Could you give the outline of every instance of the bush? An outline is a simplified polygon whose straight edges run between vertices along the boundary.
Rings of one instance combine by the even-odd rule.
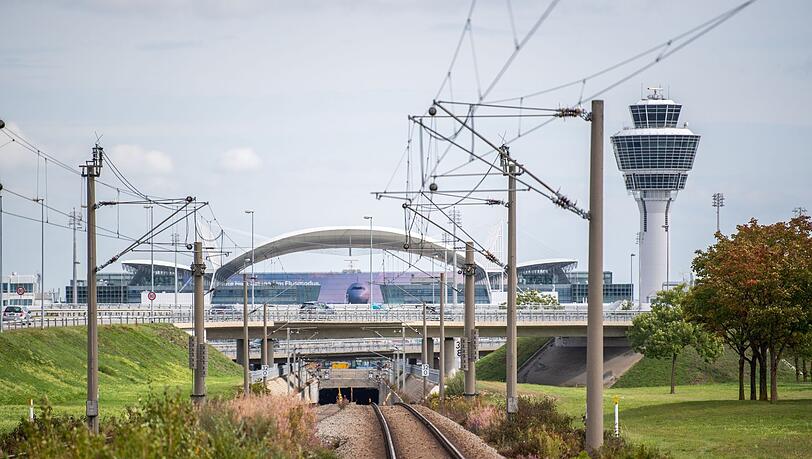
[[[464,396],[464,372],[458,371],[453,377],[446,380],[446,388],[445,392],[447,396]]]
[[[315,417],[309,408],[300,401],[289,397],[269,396],[234,399],[230,401],[212,400],[199,410],[185,397],[165,394],[161,397],[151,397],[136,407],[128,408],[123,417],[110,419],[101,427],[102,435],[90,435],[84,424],[84,419],[54,416],[51,409],[46,405],[34,423],[23,420],[15,431],[0,439],[0,455],[15,454],[31,457],[68,458],[118,458],[122,457],[161,458],[248,458],[271,457],[280,458],[333,457],[331,452],[320,447],[315,436]]]
[[[503,398],[480,396],[472,400],[467,400],[462,397],[448,397],[446,403],[446,415],[481,437],[505,457],[524,458],[550,458],[591,457],[585,453],[585,434],[583,429],[577,429],[572,426],[574,418],[558,411],[554,399],[545,397],[541,398],[519,397],[519,412],[510,418],[506,416],[505,402]],[[631,445],[622,438],[617,438],[607,433],[604,447],[592,455],[593,458],[656,459],[670,457],[655,448]],[[433,397],[428,400],[428,407],[438,410],[438,399]]]

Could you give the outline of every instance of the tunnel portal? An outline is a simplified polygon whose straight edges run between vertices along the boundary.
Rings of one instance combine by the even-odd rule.
[[[361,405],[367,405],[373,402],[378,402],[379,398],[379,390],[376,388],[360,387],[356,388],[350,387],[344,387],[340,388],[323,388],[319,390],[319,405],[333,404],[337,403],[339,390],[343,399],[347,400],[351,403],[355,403]]]

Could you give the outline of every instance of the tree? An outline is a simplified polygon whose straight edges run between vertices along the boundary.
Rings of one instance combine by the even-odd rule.
[[[525,290],[517,293],[517,306],[537,306],[533,309],[538,309],[538,306],[558,306],[559,304],[558,300],[555,296],[543,293],[536,290]]]
[[[683,303],[684,312],[689,321],[702,324],[705,328],[714,334],[738,354],[739,359],[738,366],[739,400],[745,400],[744,385],[744,367],[746,361],[750,366],[750,400],[756,400],[755,367],[757,363],[757,354],[752,354],[749,358],[747,352],[753,344],[751,340],[752,333],[749,325],[747,308],[738,303],[726,305],[720,304],[720,297],[714,287],[699,281],[690,291]]]
[[[684,284],[670,290],[658,292],[652,304],[652,308],[650,312],[643,313],[634,318],[632,325],[628,332],[628,337],[634,350],[650,358],[660,359],[671,358],[670,394],[675,394],[675,377],[677,356],[688,347],[694,348],[699,355],[708,362],[715,360],[721,353],[722,349],[719,340],[698,325],[686,320],[682,305],[687,295],[686,288]]]
[[[755,218],[737,228],[737,232],[729,237],[716,232],[716,243],[704,251],[698,251],[692,266],[698,277],[696,292],[702,292],[701,301],[705,303],[704,309],[721,308],[718,314],[730,317],[728,323],[745,332],[749,341],[753,359],[759,361],[760,399],[766,399],[766,371],[769,367],[770,385],[770,400],[777,401],[777,367],[783,353],[799,336],[808,332],[812,326],[812,223],[808,216],[799,216],[787,222],[761,226]],[[712,329],[719,330],[718,324],[708,320],[707,315],[697,314],[689,306],[689,312]],[[755,361],[751,365],[751,382],[754,375]]]

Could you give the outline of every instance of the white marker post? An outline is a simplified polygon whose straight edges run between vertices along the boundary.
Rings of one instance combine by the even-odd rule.
[[[614,412],[614,426],[615,436],[619,438],[619,397],[617,396],[613,396]]]

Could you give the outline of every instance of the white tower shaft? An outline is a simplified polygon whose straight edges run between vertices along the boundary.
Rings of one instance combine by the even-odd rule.
[[[664,285],[668,281],[669,247],[668,226],[670,219],[670,198],[662,199],[656,199],[636,197],[640,213],[640,287],[640,297],[642,302],[649,304],[658,291],[662,290]]]

